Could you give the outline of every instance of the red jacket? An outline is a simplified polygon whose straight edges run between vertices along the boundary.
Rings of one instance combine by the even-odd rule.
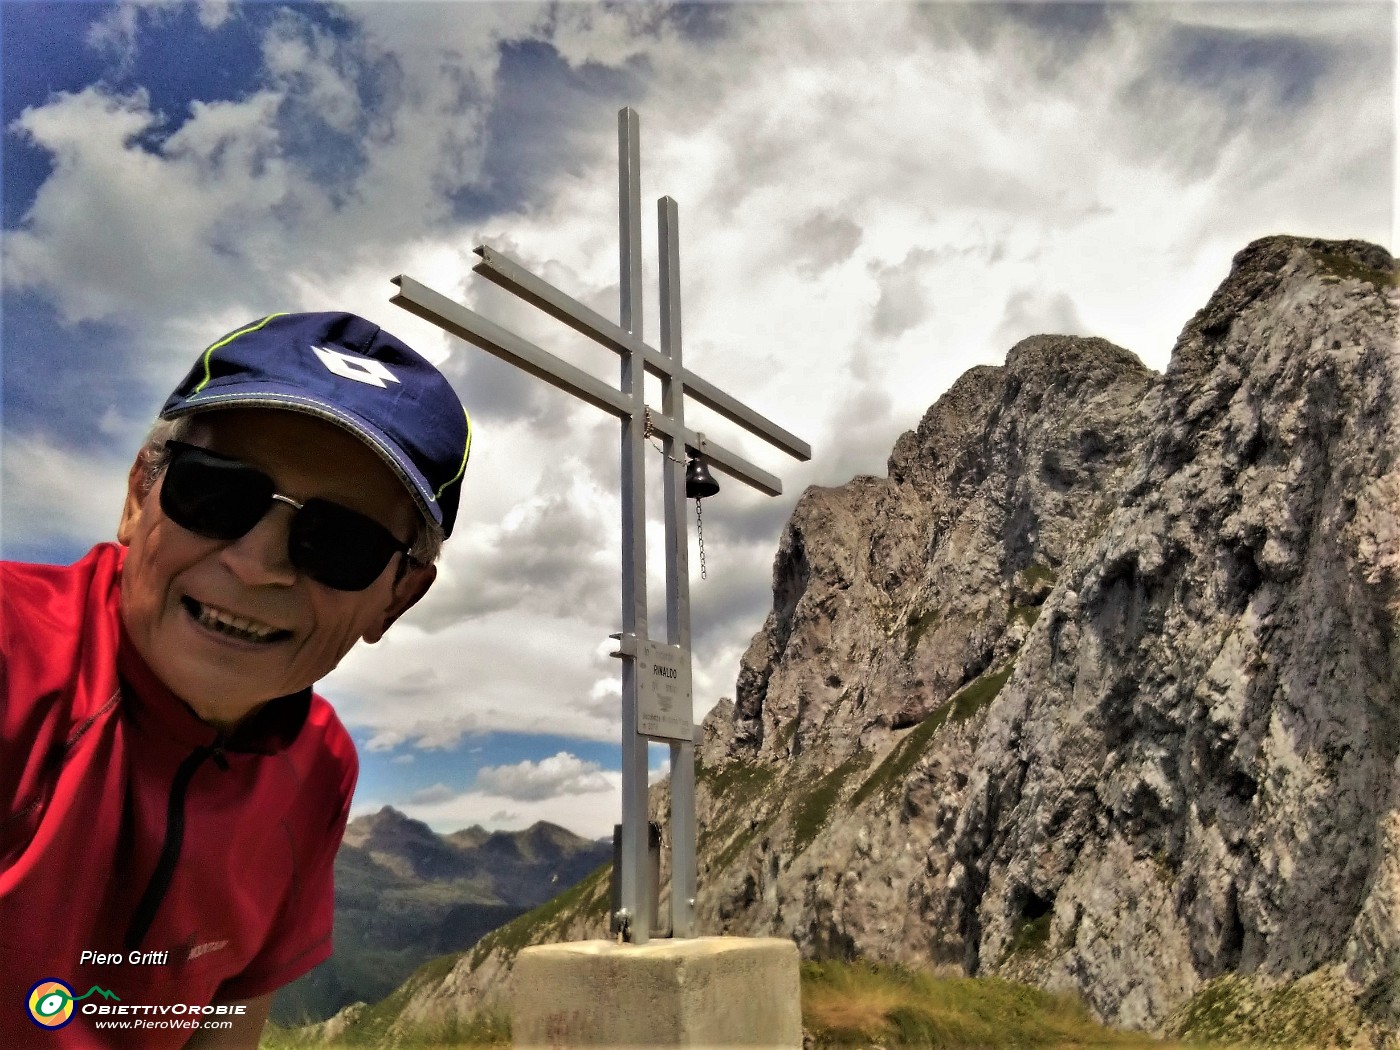
[[[0,1045],[27,1047],[181,1047],[192,1035],[191,1008],[270,993],[331,955],[334,858],[345,827],[358,766],[352,740],[327,702],[308,691],[271,702],[225,738],[161,685],[123,636],[118,609],[123,547],[103,543],[71,567],[0,563]],[[32,987],[48,978],[63,982],[73,991],[72,1020],[61,1028],[44,1028],[31,1019],[29,1000]],[[109,1024],[129,1020],[143,1025],[122,1030]]]

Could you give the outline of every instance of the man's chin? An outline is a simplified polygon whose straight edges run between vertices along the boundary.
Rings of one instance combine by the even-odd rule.
[[[251,691],[246,676],[222,683],[219,680],[231,677],[225,667],[212,674],[201,674],[188,667],[168,668],[155,667],[151,668],[170,691],[186,705],[197,718],[217,728],[231,729],[255,712],[271,699],[284,693],[269,690]]]

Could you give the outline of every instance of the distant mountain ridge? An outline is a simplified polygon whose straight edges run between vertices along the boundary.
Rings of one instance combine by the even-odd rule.
[[[471,946],[484,934],[570,887],[611,857],[611,845],[581,838],[554,824],[540,822],[520,832],[488,832],[477,825],[445,835],[389,806],[350,821],[336,860],[335,950],[332,959],[278,993],[273,1018],[286,1023],[320,1021],[353,1002],[375,1001],[394,990],[422,961]]]

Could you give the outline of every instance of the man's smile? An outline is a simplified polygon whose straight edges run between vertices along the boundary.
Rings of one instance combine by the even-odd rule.
[[[291,638],[291,632],[214,606],[202,603],[186,594],[181,599],[181,603],[189,614],[200,626],[220,634],[240,641],[263,644],[275,643]]]

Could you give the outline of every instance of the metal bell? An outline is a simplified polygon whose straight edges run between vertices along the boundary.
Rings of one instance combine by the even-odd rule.
[[[686,471],[686,498],[698,500],[709,497],[719,492],[720,486],[710,473],[703,459],[693,456],[688,461]]]

